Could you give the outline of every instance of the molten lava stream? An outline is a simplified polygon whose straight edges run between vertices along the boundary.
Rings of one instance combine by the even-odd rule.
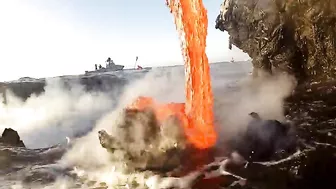
[[[209,69],[208,59],[205,52],[206,46],[206,40],[208,23],[207,12],[201,0],[170,0],[168,5],[175,18],[175,23],[180,35],[183,54],[185,62],[186,78],[186,103],[185,112],[188,118],[188,125],[185,125],[188,139],[198,148],[202,149],[212,147],[216,141],[216,133],[214,127],[213,102],[213,97],[211,85],[210,68]]]
[[[207,31],[208,24],[207,13],[201,0],[167,0],[167,4],[174,16],[175,22],[181,41],[181,45],[185,63],[186,83],[186,103],[172,103],[164,105],[157,104],[152,98],[141,97],[131,106],[133,107],[141,109],[147,106],[150,106],[155,109],[158,119],[162,120],[166,118],[170,115],[177,115],[181,121],[187,138],[189,142],[199,149],[204,149],[211,148],[216,142],[216,138],[217,136],[214,128],[213,99],[211,84],[210,70],[207,57],[205,52]]]

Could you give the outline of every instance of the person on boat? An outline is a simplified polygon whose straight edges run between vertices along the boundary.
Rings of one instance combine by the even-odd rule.
[[[98,67],[96,63],[95,66],[95,70],[98,70]]]
[[[109,58],[105,61],[108,63],[110,63],[112,61],[110,57],[107,57]]]
[[[115,65],[114,61],[109,57],[108,58],[106,61],[106,67],[108,67],[112,65]]]
[[[99,68],[100,69],[104,68],[102,67],[100,63]]]

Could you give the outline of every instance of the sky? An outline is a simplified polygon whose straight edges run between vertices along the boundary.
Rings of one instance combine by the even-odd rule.
[[[142,66],[166,66],[183,64],[179,40],[172,16],[165,4],[165,0],[0,0],[0,81],[13,80],[22,77],[50,77],[62,75],[82,74],[87,70],[94,70],[94,64],[103,64],[109,56],[118,64],[123,64],[127,68],[134,66],[136,56],[140,57],[137,63]],[[215,29],[215,20],[219,12],[222,0],[204,0],[203,2],[208,11],[209,23],[207,41],[207,54],[210,62],[237,60],[248,60],[248,56],[235,47],[232,51],[228,49],[228,34]]]

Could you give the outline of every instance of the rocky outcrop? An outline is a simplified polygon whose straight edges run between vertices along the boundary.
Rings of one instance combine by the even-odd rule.
[[[297,147],[296,136],[292,125],[287,122],[281,122],[277,120],[263,120],[257,113],[253,112],[249,114],[253,118],[247,126],[247,128],[245,132],[240,133],[236,136],[232,137],[233,141],[230,146],[232,146],[231,148],[248,161],[269,161],[273,159],[277,156],[288,156],[288,154],[294,153]]]
[[[224,0],[220,13],[217,18],[215,27],[222,31],[226,31],[230,34],[229,43],[229,49],[234,45],[250,55],[254,68],[265,70],[271,72],[276,70],[285,71],[294,74],[299,81],[323,81],[336,79],[336,29],[335,25],[336,19],[336,0],[235,0]],[[257,70],[253,74],[258,75]]]
[[[101,146],[111,153],[112,157],[111,160],[125,162],[128,166],[129,169],[141,169],[163,171],[176,169],[181,164],[182,154],[186,147],[186,139],[183,130],[175,116],[169,118],[160,126],[152,109],[139,110],[135,109],[127,109],[122,113],[122,118],[116,125],[114,133],[110,135],[104,130],[99,131],[99,138]]]
[[[6,128],[2,134],[1,138],[0,139],[0,144],[6,145],[14,147],[25,147],[25,146],[22,140],[21,140],[19,135],[18,132],[10,128]]]

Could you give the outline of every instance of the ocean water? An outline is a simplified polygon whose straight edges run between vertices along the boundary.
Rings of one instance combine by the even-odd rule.
[[[8,95],[8,105],[0,104],[0,130],[10,127],[17,130],[28,149],[0,147],[0,184],[1,188],[93,188],[97,187],[107,188],[168,188],[173,185],[178,188],[187,188],[197,173],[191,173],[183,178],[163,177],[149,171],[126,173],[125,166],[122,162],[111,162],[109,153],[100,146],[97,132],[102,129],[111,133],[122,108],[141,95],[150,96],[161,102],[181,102],[185,101],[184,92],[184,70],[182,66],[162,68],[154,69],[148,72],[138,71],[131,71],[108,73],[103,73],[104,77],[113,77],[124,78],[130,81],[126,86],[122,86],[122,92],[114,94],[113,92],[86,92],[77,82],[71,83],[71,90],[65,90],[56,78],[47,79],[47,85],[45,89],[45,93],[39,96],[32,96],[24,102],[13,95]],[[248,112],[256,111],[268,118],[283,119],[283,99],[290,91],[289,81],[283,78],[259,83],[250,83],[249,76],[252,70],[251,62],[238,62],[236,63],[221,63],[211,64],[212,84],[215,96],[215,114],[217,130],[219,135],[218,146],[230,135],[242,129],[248,120]],[[35,82],[30,77],[29,82]],[[78,76],[67,76],[74,78]]]

